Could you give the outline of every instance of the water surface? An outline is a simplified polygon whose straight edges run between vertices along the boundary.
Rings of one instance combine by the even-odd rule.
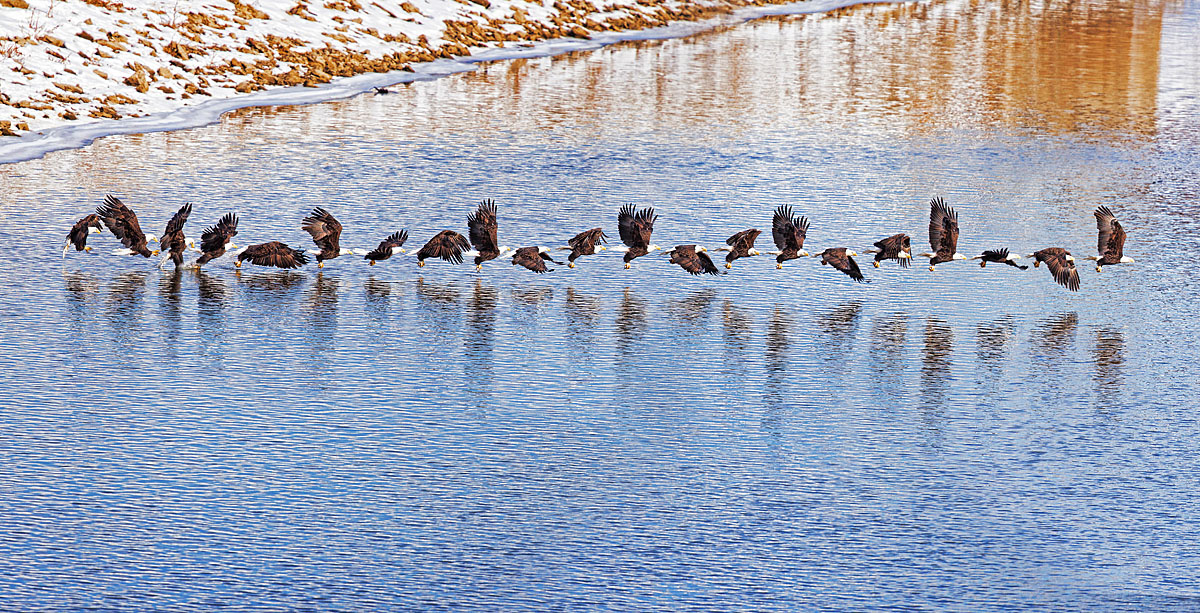
[[[685,39],[623,44],[588,53],[481,65],[479,71],[403,87],[400,93],[319,105],[245,110],[201,130],[101,139],[88,148],[0,168],[0,273],[4,385],[0,429],[0,602],[9,610],[547,609],[1192,610],[1199,606],[1196,362],[1200,95],[1199,6],[1194,2],[1079,3],[1038,6],[953,2],[860,8],[835,15],[767,19]],[[367,248],[402,227],[419,243],[445,227],[465,231],[465,214],[483,197],[499,202],[501,243],[558,245],[580,230],[602,225],[616,241],[615,212],[626,201],[658,209],[655,243],[717,245],[739,229],[769,229],[771,209],[785,203],[811,219],[810,248],[867,245],[902,230],[923,248],[930,196],[943,195],[959,212],[965,254],[1005,245],[1023,253],[1054,245],[1093,255],[1096,206],[1111,206],[1127,229],[1134,265],[1082,270],[1078,295],[1053,284],[1048,272],[952,263],[937,269],[864,266],[871,284],[859,285],[810,259],[777,270],[767,257],[740,261],[727,276],[694,279],[660,257],[641,258],[629,272],[608,252],[538,277],[498,259],[483,270],[400,258],[372,268],[351,257],[293,272],[234,268],[227,258],[196,272],[160,272],[142,258],[111,256],[112,237],[94,239],[95,254],[58,257],[64,231],[110,192],[122,197],[155,233],[185,200],[194,203],[191,236],[229,210],[242,214],[239,242],[308,242],[298,222],[314,205],[329,208],[344,223],[343,245]]]

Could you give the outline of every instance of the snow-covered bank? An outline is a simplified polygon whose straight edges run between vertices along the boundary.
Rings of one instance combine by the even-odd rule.
[[[781,0],[645,0],[596,6],[587,0],[440,0],[307,2],[303,0],[215,0],[210,4],[152,0],[135,9],[116,0],[0,0],[0,163],[30,159],[54,150],[78,147],[104,135],[181,129],[210,123],[229,110],[250,106],[321,102],[355,95],[379,86],[430,78],[471,69],[473,62],[548,55],[595,48],[618,41],[682,36],[723,24],[769,15],[823,12],[863,2],[854,0],[812,0],[791,4]]]

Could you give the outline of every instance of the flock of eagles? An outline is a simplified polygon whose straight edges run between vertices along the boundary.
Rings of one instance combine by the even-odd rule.
[[[105,227],[126,247],[115,253],[148,257],[166,252],[158,266],[173,262],[176,268],[184,266],[184,255],[189,249],[202,254],[186,266],[199,267],[230,252],[239,268],[246,261],[256,265],[292,269],[309,263],[307,252],[276,241],[239,247],[232,242],[237,233],[238,216],[230,212],[202,232],[199,247],[184,235],[184,227],[193,208],[187,203],[170,218],[160,239],[142,232],[136,214],[118,198],[109,195],[95,211],[72,226],[63,250],[92,251],[86,242],[90,233],[101,233]],[[424,266],[426,259],[435,258],[459,264],[472,255],[478,271],[484,262],[511,254],[511,262],[537,273],[548,273],[547,261],[557,264],[546,247],[530,246],[514,249],[498,244],[497,206],[487,199],[467,216],[468,237],[449,229],[438,233],[415,252],[418,266]],[[868,282],[853,257],[859,254],[845,247],[830,248],[813,255],[803,249],[809,224],[807,217],[795,216],[786,204],[773,211],[772,234],[778,269],[784,262],[806,256],[820,257],[823,265],[830,265],[857,282]],[[372,265],[403,253],[409,234],[404,230],[390,234],[373,251],[340,247],[341,224],[330,212],[318,207],[301,222],[319,249],[312,251],[320,268],[326,261],[344,255],[360,255]],[[957,213],[938,196],[930,201],[929,239],[931,251],[917,256],[928,257],[931,272],[937,264],[969,258],[957,252],[959,233]],[[638,209],[631,204],[621,207],[617,219],[619,236],[624,245],[612,248],[622,252],[626,270],[635,258],[663,249],[650,241],[657,216],[652,208]],[[1102,205],[1094,213],[1098,230],[1098,255],[1086,258],[1095,261],[1098,273],[1104,265],[1134,262],[1123,254],[1126,233],[1109,208]],[[1024,257],[1032,258],[1035,268],[1044,262],[1057,283],[1074,292],[1081,287],[1074,257],[1066,249],[1051,246]],[[688,243],[665,251],[672,262],[692,274],[722,274],[705,249]],[[880,240],[864,253],[873,255],[875,268],[888,259],[908,268],[913,257],[910,236],[900,233]],[[567,241],[567,265],[574,269],[577,258],[607,249],[607,236],[600,227],[581,232]],[[725,269],[738,259],[761,255],[754,245],[761,231],[753,228],[738,232],[726,240]],[[1003,249],[988,250],[970,260],[1006,264],[1024,270],[1029,268],[1017,262],[1023,257]],[[148,242],[159,242],[160,250],[150,250]]]

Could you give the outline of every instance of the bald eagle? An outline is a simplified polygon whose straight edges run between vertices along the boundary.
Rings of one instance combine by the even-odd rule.
[[[761,231],[757,229],[752,228],[737,233],[727,239],[726,243],[730,248],[726,258],[725,268],[731,269],[733,261],[745,257],[759,255],[759,251],[754,248],[754,244]]]
[[[803,249],[804,243],[809,226],[809,222],[806,217],[794,217],[790,206],[782,205],[774,211],[772,226],[773,240],[779,251],[777,257],[777,269],[782,269],[783,262],[801,257],[811,255]]]
[[[538,274],[554,270],[547,268],[545,262],[548,261],[561,265],[562,263],[552,259],[548,252],[547,248],[535,246],[521,247],[515,251],[511,260],[513,265],[520,265]]]
[[[1054,247],[1040,250],[1031,255],[1034,260],[1035,268],[1044,262],[1054,277],[1055,281],[1071,291],[1078,291],[1080,286],[1078,272],[1074,263],[1074,257],[1065,249]]]
[[[321,250],[315,254],[319,269],[324,266],[324,261],[353,253],[351,249],[341,249],[340,244],[340,235],[342,231],[342,226],[338,220],[322,207],[313,208],[312,214],[302,220],[302,228],[311,235],[314,242]]]
[[[401,230],[390,235],[386,238],[373,250],[364,255],[364,259],[369,260],[369,265],[374,266],[376,262],[386,260],[396,254],[406,253],[402,247],[407,240],[408,234],[406,230]]]
[[[463,262],[463,253],[471,247],[467,238],[451,230],[444,230],[433,237],[415,254],[418,259],[418,266],[423,267],[425,258],[439,258],[454,263],[459,264]]]
[[[1098,256],[1089,256],[1087,259],[1096,261],[1096,272],[1102,272],[1102,266],[1121,263],[1134,263],[1133,259],[1123,255],[1123,248],[1126,238],[1126,234],[1121,225],[1107,206],[1100,206],[1094,213],[1097,222],[1098,236]]]
[[[238,254],[235,266],[240,267],[243,261],[248,260],[254,264],[262,266],[269,266],[286,269],[298,268],[308,263],[307,255],[302,250],[291,248],[285,244],[277,241],[244,247]]]
[[[632,259],[646,255],[652,251],[659,250],[659,247],[650,243],[653,227],[657,217],[654,212],[653,208],[646,208],[639,211],[631,204],[627,204],[619,210],[618,221],[618,228],[620,237],[625,245],[624,265],[625,269],[630,269]]]
[[[87,238],[90,233],[102,233],[102,224],[99,216],[95,214],[89,214],[75,223],[69,231],[62,253],[64,258],[71,246],[74,246],[76,251],[86,251],[90,252],[92,248],[86,245]]]
[[[980,267],[986,267],[987,262],[997,263],[1001,263],[1018,268],[1021,270],[1027,270],[1028,266],[1017,264],[1016,260],[1020,259],[1020,255],[1010,254],[1008,248],[1002,248],[997,250],[986,250],[979,256],[972,258],[974,260],[980,260]]]
[[[207,228],[202,232],[200,248],[202,252],[201,257],[197,259],[195,266],[200,267],[212,260],[222,256],[227,250],[237,248],[230,239],[237,234],[238,218],[235,213],[227,213],[214,225]]]
[[[671,263],[677,264],[692,275],[709,274],[713,275],[722,274],[706,252],[705,248],[690,244],[688,245],[678,245],[667,252]]]
[[[873,267],[879,268],[882,260],[888,259],[896,261],[901,267],[908,268],[912,257],[910,237],[906,234],[900,233],[873,243],[875,249],[864,253],[874,253]]]
[[[571,251],[567,264],[569,268],[575,268],[574,261],[584,255],[592,255],[598,250],[604,250],[607,248],[597,243],[606,243],[607,236],[604,233],[601,228],[594,228],[580,233],[575,236],[568,241],[568,245]]]
[[[930,257],[929,271],[933,271],[935,265],[955,260],[966,260],[965,256],[957,252],[957,243],[959,235],[959,228],[956,212],[946,204],[940,196],[930,200],[929,242],[934,253],[922,253],[921,257]]]
[[[105,225],[122,243],[126,249],[117,251],[118,255],[126,255],[137,254],[148,258],[159,252],[148,249],[147,242],[151,240],[158,241],[153,235],[147,236],[142,231],[135,213],[117,198],[111,195],[106,195],[104,203],[95,211]]]
[[[499,246],[497,236],[498,232],[497,209],[493,200],[488,199],[481,202],[474,213],[468,214],[467,218],[470,242],[475,252],[474,262],[476,266],[476,271],[481,271],[482,263],[499,257],[508,248]]]
[[[177,269],[183,262],[183,255],[188,247],[183,228],[192,210],[191,203],[185,203],[172,217],[167,224],[160,242],[160,249],[168,252],[158,265],[161,269],[168,260],[172,261]]]
[[[830,265],[847,275],[856,282],[867,282],[853,258],[857,253],[844,248],[830,248],[823,251],[820,255],[822,259],[822,265]]]

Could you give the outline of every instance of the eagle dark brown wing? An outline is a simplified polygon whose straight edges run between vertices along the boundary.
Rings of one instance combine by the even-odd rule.
[[[160,240],[160,246],[163,251],[169,251],[171,260],[178,265],[182,262],[182,257],[186,247],[186,240],[183,230],[185,224],[192,210],[191,203],[185,203],[171,218],[167,224]]]
[[[546,261],[549,259],[547,255],[540,252],[540,248],[536,246],[518,248],[514,253],[512,260],[512,265],[519,265],[539,274],[553,270],[546,267]]]
[[[239,262],[248,260],[252,263],[257,265],[289,269],[298,268],[308,263],[307,255],[301,250],[290,248],[286,244],[276,241],[250,246],[237,256]]]
[[[761,234],[760,230],[751,228],[737,233],[727,239],[725,243],[731,247],[726,257],[727,267],[730,267],[731,263],[740,258],[749,256],[757,237]]]
[[[959,230],[956,212],[946,204],[939,195],[930,200],[930,207],[929,238],[932,251],[940,255],[945,254],[952,256],[956,253]]]
[[[581,255],[593,255],[596,244],[601,242],[606,243],[607,235],[606,236],[601,228],[594,228],[580,233],[568,240],[568,246],[575,250],[582,251]]]
[[[122,243],[125,247],[145,257],[150,257],[151,253],[147,246],[147,238],[141,229],[137,218],[133,211],[117,198],[107,194],[103,203],[95,212],[101,219],[105,225]]]
[[[605,242],[607,237],[604,233],[601,228],[595,228],[579,233],[568,241],[568,245],[571,249],[571,253],[568,258],[568,262],[573,264],[575,260],[584,255],[591,255],[595,253],[597,243],[601,242]]]
[[[1034,254],[1035,260],[1044,262],[1057,283],[1072,291],[1078,291],[1080,286],[1078,272],[1073,261],[1066,259],[1071,254],[1064,249],[1055,247],[1041,250]]]
[[[716,275],[721,273],[706,253],[697,250],[695,245],[678,245],[669,252],[671,263],[677,264],[692,275],[709,274]]]
[[[470,244],[467,238],[451,230],[444,230],[429,240],[416,254],[419,261],[430,258],[438,258],[458,264],[463,262],[462,253],[470,249]]]
[[[865,279],[857,264],[849,254],[846,248],[830,248],[822,252],[822,264],[828,264],[847,275],[856,282],[865,282]]]
[[[654,224],[657,218],[652,208],[646,208],[639,211],[631,204],[627,204],[619,211],[618,220],[618,229],[622,242],[629,247],[645,249],[649,246]]]
[[[900,255],[907,252],[911,255],[911,239],[907,234],[900,233],[873,243],[878,250],[874,256],[874,261],[878,262],[887,259],[897,261],[902,267],[909,268],[910,258],[905,257],[903,259]]]
[[[1123,247],[1126,235],[1121,225],[1107,206],[1100,206],[1094,213],[1097,222],[1098,234],[1098,253],[1101,263],[1110,264],[1119,263],[1123,255]]]
[[[233,213],[228,213],[215,224],[202,231],[200,248],[203,254],[197,261],[197,265],[202,265],[224,254],[228,243],[237,234],[238,216]]]
[[[402,247],[407,240],[408,235],[406,230],[401,230],[390,235],[381,242],[376,248],[365,255],[363,259],[374,261],[380,261],[385,260],[391,257],[395,249]]]
[[[1006,261],[1009,255],[1009,250],[1006,248],[995,250],[986,250],[981,254],[981,259],[986,262],[1002,263]]]
[[[806,217],[794,217],[790,206],[782,205],[775,210],[772,221],[772,232],[774,243],[780,251],[789,252],[800,251],[803,247],[809,223]]]
[[[741,249],[745,251],[752,249],[757,238],[761,234],[760,230],[752,228],[738,232],[726,240],[726,244],[736,249]]]
[[[476,211],[468,215],[467,219],[469,231],[470,244],[481,253],[498,253],[498,232],[497,209],[493,200],[488,199],[480,203]]]
[[[103,229],[102,223],[99,216],[95,214],[89,214],[75,223],[70,230],[67,236],[67,240],[70,245],[74,247],[76,251],[83,251],[86,247],[86,241],[91,228]]]
[[[338,220],[325,209],[318,207],[313,209],[312,213],[302,220],[302,228],[312,236],[314,242],[320,249],[324,258],[335,257],[340,253],[340,235],[342,231],[342,226]]]

